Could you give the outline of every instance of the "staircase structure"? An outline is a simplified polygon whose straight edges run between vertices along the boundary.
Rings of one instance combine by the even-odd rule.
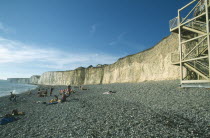
[[[190,86],[191,87],[210,87],[210,63],[209,65],[210,57],[209,53],[210,47],[209,27],[210,9],[210,0],[194,0],[178,10],[178,17],[176,17],[170,21],[170,32],[178,33],[179,37],[179,53],[172,53],[171,58],[172,64],[180,66],[180,74],[181,86],[184,87]]]

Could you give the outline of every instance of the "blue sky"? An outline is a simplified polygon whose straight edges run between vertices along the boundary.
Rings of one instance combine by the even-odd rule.
[[[86,67],[90,65],[105,64],[109,64],[113,63],[119,58],[128,55],[137,53],[153,46],[163,38],[170,34],[168,24],[169,20],[177,16],[177,9],[187,4],[191,0],[160,0],[156,1],[140,0],[0,0],[0,78],[5,79],[9,77],[29,77],[36,74],[40,75],[44,72],[48,71],[69,70],[82,66]]]

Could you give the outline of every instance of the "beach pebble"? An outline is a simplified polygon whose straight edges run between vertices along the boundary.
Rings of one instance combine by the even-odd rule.
[[[25,115],[20,116],[20,120],[4,125],[0,125],[0,137],[8,138],[13,137],[46,137],[50,138],[63,137],[140,137],[138,136],[147,137],[208,137],[210,132],[210,115],[209,105],[210,97],[210,90],[200,88],[186,89],[177,89],[179,81],[160,81],[156,82],[131,83],[117,84],[93,85],[87,85],[88,91],[82,91],[77,88],[74,89],[78,92],[72,94],[67,100],[67,102],[51,105],[41,104],[44,102],[49,102],[53,97],[50,96],[41,98],[36,95],[37,91],[35,89],[30,96],[22,94],[18,95],[21,100],[14,104],[9,102],[8,97],[1,97],[0,101],[5,104],[0,104],[0,114],[3,115],[10,112],[14,109],[17,109],[26,113]],[[59,89],[65,89],[65,86],[56,86],[53,93],[58,95]],[[116,93],[107,95],[103,95],[104,92],[111,91],[116,91]],[[44,88],[46,86],[40,86]]]

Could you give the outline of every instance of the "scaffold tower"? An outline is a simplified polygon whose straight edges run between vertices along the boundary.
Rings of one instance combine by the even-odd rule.
[[[209,27],[210,4],[209,2],[210,0],[194,0],[189,3],[180,9],[178,9],[178,16],[171,20],[170,21],[170,32],[178,33],[179,39],[178,38],[179,44],[179,53],[172,53],[171,58],[172,64],[180,66],[180,78],[182,87],[188,86],[197,87],[210,87],[210,63],[209,65],[210,57],[209,52],[210,48]]]

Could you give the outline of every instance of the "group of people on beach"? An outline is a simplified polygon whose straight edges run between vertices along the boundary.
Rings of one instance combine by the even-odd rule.
[[[71,93],[75,93],[75,92],[72,88],[70,84],[69,86],[68,84],[67,89],[63,89],[59,90],[59,94],[62,95],[60,100],[57,95],[54,95],[54,98],[49,101],[49,103],[38,101],[37,103],[54,104],[66,102],[67,98],[68,97],[69,97]],[[13,113],[5,114],[7,115],[1,117],[0,115],[0,118],[2,118],[0,121],[0,125],[2,125],[21,119],[14,116],[20,115],[24,115],[25,114],[24,112],[20,112],[16,109],[11,112]],[[48,96],[48,89],[43,89],[39,88],[37,93],[38,97],[44,97]],[[17,96],[12,92],[10,92],[10,95],[9,100],[15,102],[16,102],[16,100]],[[54,88],[52,87],[50,87],[50,91],[49,95],[52,96]],[[82,90],[89,90],[83,87],[83,86],[79,86],[79,89]],[[30,90],[29,91],[29,95],[31,95],[32,94]]]
[[[39,88],[37,93],[39,97],[44,97],[48,96],[48,90],[46,89],[44,90],[43,88],[42,90]],[[51,96],[54,89],[52,86],[50,89],[50,96]]]
[[[54,104],[61,103],[66,101],[67,97],[69,97],[71,93],[75,93],[75,92],[72,88],[70,84],[69,86],[68,84],[67,89],[63,89],[59,90],[59,94],[62,95],[61,99],[59,99],[57,95],[54,95],[54,98],[50,100],[48,104]],[[37,93],[38,97],[44,97],[48,96],[48,90],[46,89],[42,89],[42,90],[39,88]],[[50,89],[50,96],[52,96],[54,88],[52,86]],[[42,103],[46,104],[48,103],[39,101],[36,103]]]
[[[67,89],[63,89],[59,90],[59,94],[62,95],[64,92],[68,97],[71,93],[75,93],[75,91],[70,87],[72,86],[68,85]]]
[[[69,85],[68,84],[67,89],[65,89],[59,90],[59,94],[62,95],[61,100],[60,98],[59,100],[57,95],[54,95],[54,99],[51,99],[49,102],[49,104],[54,104],[66,102],[67,98],[68,97],[69,97],[71,93],[75,93],[75,92],[71,87],[71,85]]]

